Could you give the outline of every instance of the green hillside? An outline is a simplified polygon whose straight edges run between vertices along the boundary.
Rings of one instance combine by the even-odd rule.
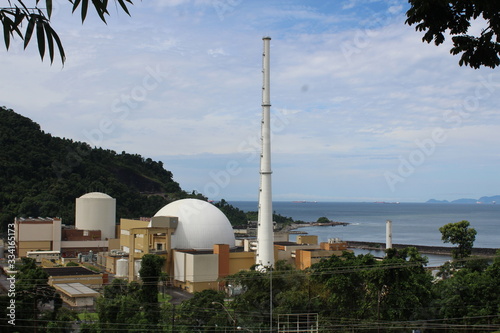
[[[11,223],[15,217],[61,217],[66,224],[73,224],[75,199],[86,193],[96,191],[105,193],[117,199],[117,218],[133,218],[143,216],[151,216],[164,205],[173,200],[192,196],[181,189],[178,183],[174,181],[172,173],[164,168],[163,163],[137,155],[91,147],[85,143],[55,137],[41,130],[39,125],[28,118],[24,117],[5,107],[0,107],[0,229],[5,230],[7,223]]]

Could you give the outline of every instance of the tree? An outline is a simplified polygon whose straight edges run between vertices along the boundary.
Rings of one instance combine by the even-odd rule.
[[[452,250],[452,257],[455,259],[462,259],[469,256],[471,254],[473,246],[477,232],[474,228],[469,228],[470,224],[467,220],[463,220],[455,223],[449,223],[443,226],[439,229],[442,235],[442,240],[446,243],[450,243],[456,245],[458,245],[457,248]]]
[[[294,266],[283,260],[278,260],[272,270],[269,270],[265,272],[258,270],[241,271],[233,275],[226,277],[226,281],[233,286],[239,286],[244,291],[240,294],[236,295],[230,305],[237,315],[235,319],[240,327],[250,328],[254,331],[264,329],[267,331],[271,313],[273,314],[272,320],[275,321],[277,314],[304,313],[316,313],[325,308],[325,304],[318,295],[320,290],[320,285],[311,283],[310,276],[307,272],[296,270]]]
[[[8,0],[9,7],[0,7],[0,20],[2,24],[4,40],[6,48],[9,49],[11,39],[15,34],[24,40],[24,48],[26,48],[35,33],[40,57],[44,59],[46,47],[48,48],[49,56],[51,63],[53,63],[55,53],[54,46],[56,45],[63,64],[66,58],[62,43],[57,33],[51,26],[51,19],[53,8],[53,0],[30,0],[35,3],[30,6],[25,4],[27,0]],[[92,0],[91,3],[101,20],[106,24],[106,15],[109,15],[108,8],[108,0],[96,1]],[[73,5],[72,10],[73,14],[80,6],[81,17],[82,23],[86,20],[90,0],[67,0]],[[127,4],[133,4],[132,0],[114,0],[126,14],[130,15]],[[24,22],[27,28],[22,32]],[[40,2],[44,2],[43,6],[39,6]]]
[[[224,304],[225,295],[222,292],[208,289],[200,292],[195,292],[193,297],[183,302],[179,308],[179,323],[191,332],[214,331],[209,329],[215,326],[220,327],[225,330],[227,328],[234,327],[234,323],[233,316],[229,317],[228,313],[226,313],[227,309]]]
[[[221,210],[228,219],[233,226],[246,226],[248,221],[245,212],[244,212],[238,208],[231,205],[224,199],[221,199],[220,202],[215,203],[214,205]]]
[[[312,265],[310,269],[312,281],[322,287],[323,291],[319,293],[323,305],[320,314],[347,326],[354,321],[358,324],[364,322],[371,326],[380,321],[395,322],[400,326],[402,321],[415,320],[425,318],[425,310],[432,297],[430,291],[432,284],[432,276],[425,270],[426,258],[422,257],[414,247],[400,250],[391,249],[387,251],[387,256],[381,261],[377,260],[370,254],[356,256],[346,251],[341,257],[333,256],[328,259]]]
[[[145,312],[145,317],[149,323],[156,324],[159,320],[160,307],[158,301],[158,283],[162,272],[162,268],[166,258],[164,258],[154,254],[146,254],[142,257],[141,268],[139,274],[142,280],[140,296]]]
[[[86,327],[87,331],[116,332],[131,332],[137,330],[145,329],[149,323],[145,318],[143,308],[144,304],[141,301],[140,285],[134,281],[128,284],[125,280],[119,279],[114,279],[110,285],[104,287],[103,296],[98,298],[96,304],[96,310],[99,320],[97,327]],[[123,330],[125,324],[128,330]]]
[[[459,65],[465,65],[477,69],[483,66],[494,68],[500,64],[500,21],[497,16],[500,11],[500,1],[466,0],[409,0],[411,7],[406,13],[407,17],[406,24],[415,26],[416,30],[425,32],[422,40],[428,43],[434,40],[435,46],[443,43],[445,39],[444,33],[448,32],[452,37],[453,46],[449,52],[454,55],[461,54]],[[472,21],[482,17],[487,25],[478,36],[472,36],[467,34]]]
[[[351,253],[345,252],[341,257],[336,256],[332,256],[326,260],[322,260],[318,263],[312,265],[310,269],[313,282],[322,285],[324,289],[321,294],[324,300],[325,306],[322,311],[325,316],[341,318],[366,319],[370,317],[370,313],[376,308],[375,304],[371,304],[367,297],[371,296],[367,292],[367,282],[365,276],[367,271],[365,269],[376,265],[376,260],[371,254],[355,256]]]
[[[15,301],[15,325],[1,323],[1,332],[33,332],[34,330],[55,332],[54,327],[47,326],[49,322],[60,320],[58,327],[62,328],[68,325],[73,319],[72,315],[67,316],[59,312],[62,306],[62,300],[53,287],[48,285],[48,274],[41,267],[37,266],[34,259],[30,258],[22,258],[18,271],[15,277],[15,294],[8,298],[0,298],[0,303],[2,306],[0,314],[4,314],[5,305],[10,303],[13,298]],[[43,310],[47,308],[52,308],[52,310]],[[4,319],[8,316],[2,316]]]
[[[331,221],[326,217],[320,217],[317,219],[317,223],[328,223]]]
[[[459,270],[455,271],[453,275],[433,285],[433,289],[437,297],[432,306],[436,311],[439,318],[447,319],[447,324],[460,325],[462,331],[465,325],[498,325],[500,321],[498,304],[500,304],[500,251],[499,251],[492,264],[470,267],[469,263]]]

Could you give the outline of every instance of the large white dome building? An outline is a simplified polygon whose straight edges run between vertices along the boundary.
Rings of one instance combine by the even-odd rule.
[[[214,244],[228,244],[230,248],[235,247],[235,239],[234,232],[230,223],[226,216],[216,207],[212,204],[198,199],[181,199],[173,202],[165,206],[158,211],[154,216],[173,216],[178,217],[178,227],[172,235],[171,240],[173,249],[182,249],[211,250]]]

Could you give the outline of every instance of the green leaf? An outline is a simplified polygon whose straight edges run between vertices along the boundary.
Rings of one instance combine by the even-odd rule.
[[[26,29],[24,40],[24,48],[25,50],[30,40],[33,33],[34,28],[36,20],[36,17],[33,13],[31,16],[30,14],[28,21],[28,25]]]
[[[49,19],[51,18],[52,10],[52,0],[46,0],[46,6],[47,14]]]
[[[10,44],[11,26],[7,20],[8,20],[8,17],[6,17],[3,15],[2,14],[1,18],[3,26],[4,34],[4,40],[6,47],[7,51],[9,48]]]
[[[66,59],[64,49],[60,39],[56,32],[52,29],[53,28],[49,26],[46,28],[50,30],[51,35],[56,42],[61,58],[63,65]]]
[[[16,12],[15,13],[11,11],[2,11],[14,16],[14,21],[9,17],[5,15],[5,13],[4,12],[2,21],[4,24],[6,20],[9,25],[9,29],[8,30],[11,34],[12,35],[15,31],[21,39],[23,39],[23,35],[19,28],[20,23],[23,21],[26,16],[18,9],[20,8],[16,8]]]
[[[16,27],[20,25],[22,21],[26,18],[26,14],[22,12],[19,8],[16,8],[16,11],[14,15],[15,23],[15,25]]]
[[[72,13],[74,13],[77,8],[79,5],[81,1],[82,0],[74,0],[73,5]]]
[[[46,38],[47,38],[47,45],[48,47],[50,60],[51,64],[53,63],[54,55],[54,45],[52,35],[50,30],[50,25],[48,22],[44,22]]]
[[[102,21],[106,23],[105,17],[104,14],[109,14],[107,10],[107,0],[92,0],[92,2],[96,10],[98,15],[101,19]]]
[[[82,1],[81,16],[82,22],[84,22],[85,21],[88,9],[88,0],[84,0]]]
[[[45,50],[45,42],[44,25],[44,21],[39,18],[38,18],[36,23],[37,31],[37,41],[38,45],[39,53],[42,59],[44,58]]]
[[[122,8],[124,12],[126,12],[130,17],[130,14],[127,7],[126,8],[126,3],[124,2],[127,2],[131,4],[133,4],[132,1],[128,0],[117,0],[119,4]]]

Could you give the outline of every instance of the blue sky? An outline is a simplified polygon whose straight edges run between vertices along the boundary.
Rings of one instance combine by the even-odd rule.
[[[135,153],[161,161],[186,191],[196,190],[215,200],[258,200],[263,36],[271,36],[272,166],[274,200],[363,201],[387,201],[418,202],[432,198],[449,200],[500,194],[498,177],[500,130],[499,126],[500,80],[498,69],[475,70],[457,65],[459,58],[449,54],[449,39],[440,47],[420,42],[422,35],[404,24],[408,4],[404,1],[278,1],[212,0],[208,1],[162,0],[138,2],[130,8],[131,17],[112,9],[106,26],[91,13],[83,26],[65,0],[55,1],[53,25],[63,41],[67,55],[67,64],[41,62],[34,43],[24,52],[19,41],[13,43],[9,51],[1,50],[2,64],[0,103],[38,122],[46,132],[119,152]],[[472,24],[471,33],[480,32],[482,21]]]

